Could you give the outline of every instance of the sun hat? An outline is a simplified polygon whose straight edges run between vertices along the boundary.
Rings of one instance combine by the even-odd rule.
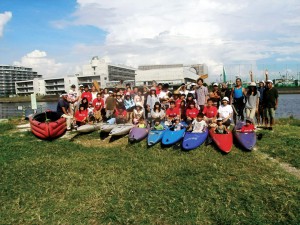
[[[262,80],[258,83],[262,83],[265,84],[265,82],[266,81]]]
[[[118,91],[116,95],[118,96],[121,96],[121,93],[119,92]]]
[[[217,121],[223,121],[223,118],[217,118]]]
[[[229,98],[228,97],[224,97],[222,100],[222,101],[226,101],[229,102]]]
[[[83,84],[80,84],[79,87],[83,87]]]
[[[108,91],[109,94],[113,94],[113,91]]]
[[[218,86],[218,83],[214,83],[213,86]]]
[[[180,95],[180,92],[176,90],[173,92],[173,95]]]
[[[154,91],[152,90],[156,91],[156,88],[155,87],[151,87],[150,91]]]
[[[251,82],[249,85],[249,87],[256,87],[256,83],[255,82]]]
[[[141,107],[142,109],[142,107],[141,103],[137,102],[135,106],[136,107]]]
[[[267,80],[266,83],[272,83],[273,85],[273,81],[271,80]]]

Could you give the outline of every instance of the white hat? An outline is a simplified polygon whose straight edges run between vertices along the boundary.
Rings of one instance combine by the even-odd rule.
[[[251,82],[249,85],[249,87],[256,87],[256,83],[255,82]]]
[[[218,86],[218,83],[214,83],[213,86]]]
[[[193,86],[196,86],[196,83],[192,83],[189,85]]]
[[[266,83],[272,83],[273,85],[273,81],[271,80],[267,80]]]
[[[135,106],[138,107],[144,108],[143,107],[141,104],[142,103],[137,102]]]
[[[83,87],[83,84],[80,84],[79,87]]]
[[[113,91],[108,91],[109,94],[113,94]]]
[[[265,82],[266,81],[262,80],[258,83],[262,83],[265,84]]]
[[[222,118],[217,118],[217,121],[222,121],[224,119]]]
[[[227,97],[225,97],[221,100],[224,101],[228,101],[229,103],[229,98]]]

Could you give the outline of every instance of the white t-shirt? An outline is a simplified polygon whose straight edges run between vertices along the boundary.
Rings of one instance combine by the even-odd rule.
[[[206,126],[207,128],[207,125],[205,121],[203,120],[199,122],[195,119],[194,120],[192,123],[193,127],[193,131],[191,132],[196,133],[202,133],[205,128]]]
[[[227,106],[221,105],[220,105],[218,110],[219,116],[219,117],[223,118],[227,118],[229,115],[233,113],[233,110],[231,105],[225,105]]]

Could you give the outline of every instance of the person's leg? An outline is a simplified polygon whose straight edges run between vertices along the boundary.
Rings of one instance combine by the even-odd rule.
[[[275,116],[275,112],[274,108],[270,108],[269,111],[270,109],[270,126],[271,128],[274,124],[275,122],[275,118],[274,120]]]
[[[250,109],[250,113],[249,117],[254,120],[255,116],[256,109],[254,108],[255,109]]]
[[[248,119],[249,117],[250,119],[251,109],[246,108],[246,116]]]
[[[62,117],[66,119],[67,129],[67,130],[71,130],[72,120],[73,117],[69,116],[70,115],[63,114]]]

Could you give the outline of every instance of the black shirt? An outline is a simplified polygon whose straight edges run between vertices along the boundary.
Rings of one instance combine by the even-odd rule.
[[[60,116],[64,114],[63,110],[62,109],[63,106],[67,112],[69,108],[69,102],[67,100],[61,99],[58,101],[57,108],[57,113],[61,115]]]

